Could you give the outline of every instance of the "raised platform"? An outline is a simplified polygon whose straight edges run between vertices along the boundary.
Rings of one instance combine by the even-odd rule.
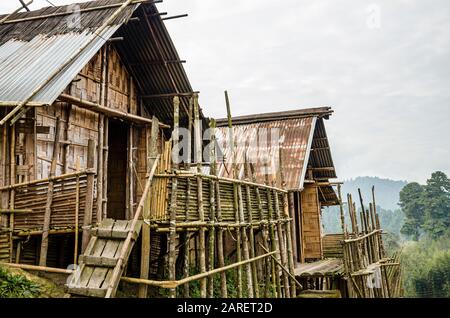
[[[338,276],[342,275],[344,270],[343,265],[342,259],[336,259],[326,259],[310,263],[297,264],[294,271],[295,276],[302,277],[329,277]]]

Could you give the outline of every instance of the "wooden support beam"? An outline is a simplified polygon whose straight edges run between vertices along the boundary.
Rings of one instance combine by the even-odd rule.
[[[174,96],[183,97],[191,97],[195,95],[195,94],[199,94],[201,92],[196,91],[192,92],[187,92],[171,93],[163,94],[145,95],[140,96],[145,99],[160,98],[173,98]]]
[[[66,16],[74,13],[70,10],[66,11],[53,13],[54,14],[49,14],[38,16],[28,17],[20,19],[16,19],[3,22],[4,24],[16,23],[44,19],[61,16]],[[95,11],[102,10],[119,7],[123,5],[123,3],[118,3],[114,4],[111,4],[100,6],[90,8],[80,9],[80,13],[90,12]],[[152,4],[161,3],[163,0],[152,0],[154,1],[146,0],[134,0],[126,5],[143,3]],[[28,5],[32,3],[32,0],[26,4]]]
[[[67,94],[61,94],[58,99],[65,102],[71,103],[79,107],[91,110],[95,112],[101,113],[105,115],[110,117],[114,117],[133,122],[137,124],[141,124],[150,125],[152,124],[152,119],[147,118],[117,110],[103,106],[99,104],[87,101],[77,97],[71,96]],[[170,126],[159,122],[160,128],[170,128]]]
[[[177,15],[164,18],[162,18],[163,21],[168,20],[176,19],[179,18],[188,17],[188,14],[180,14],[182,15]]]

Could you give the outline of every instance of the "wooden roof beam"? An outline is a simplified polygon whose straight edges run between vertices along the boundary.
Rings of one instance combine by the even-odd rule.
[[[80,98],[76,97],[66,94],[61,94],[58,99],[59,100],[65,102],[93,111],[103,114],[110,117],[116,117],[125,120],[131,121],[135,123],[149,125],[153,123],[152,119],[124,112],[110,108],[102,106],[99,104],[87,101]],[[159,123],[160,128],[170,128],[170,126],[162,123]]]
[[[171,98],[176,96],[181,97],[190,97],[194,95],[195,94],[199,94],[198,90],[197,92],[193,92],[175,93],[160,94],[150,95],[146,95],[140,96],[144,99],[161,98]]]

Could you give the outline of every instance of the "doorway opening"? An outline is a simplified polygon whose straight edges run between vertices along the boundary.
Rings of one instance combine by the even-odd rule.
[[[126,187],[127,165],[127,134],[128,126],[122,122],[110,119],[109,121],[108,138],[108,173],[107,180],[108,184],[107,193],[107,198],[108,202],[107,207],[107,217],[118,220],[122,220],[126,219]]]

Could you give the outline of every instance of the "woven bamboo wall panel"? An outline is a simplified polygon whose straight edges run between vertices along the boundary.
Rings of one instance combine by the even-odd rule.
[[[318,259],[322,257],[321,238],[320,209],[317,186],[305,186],[304,190],[301,193],[302,225],[302,241],[304,245],[304,259]]]
[[[10,251],[9,234],[7,233],[0,233],[0,261],[9,261],[10,255]]]
[[[33,213],[20,214],[16,215],[14,221],[14,230],[24,231],[31,230],[42,230],[43,226],[45,209],[47,197],[48,182],[43,182],[38,184],[16,188],[15,195],[15,208],[20,209],[31,209]],[[54,182],[54,191],[50,224],[51,229],[73,228],[75,225],[75,218],[76,178],[70,178]],[[85,175],[80,178],[80,194],[79,217],[79,223],[82,224],[84,213],[86,194],[86,177]],[[97,217],[94,203],[93,216],[93,220]]]

